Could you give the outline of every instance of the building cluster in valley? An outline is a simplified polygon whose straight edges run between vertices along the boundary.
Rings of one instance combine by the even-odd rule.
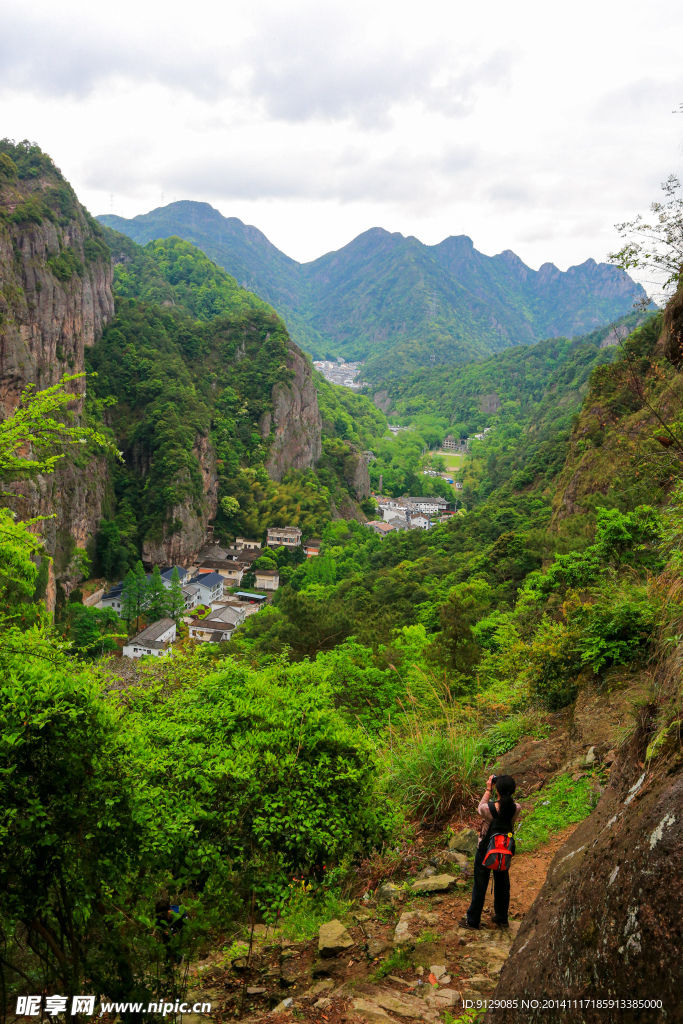
[[[368,522],[367,526],[380,536],[385,536],[392,532],[415,529],[428,530],[437,522],[446,522],[454,512],[449,509],[448,501],[438,496],[390,498],[380,495],[373,495],[383,519]]]
[[[189,567],[171,566],[160,572],[165,588],[171,588],[174,569],[178,573],[184,601],[184,622],[188,625],[190,639],[200,642],[220,643],[231,639],[233,631],[249,616],[257,612],[268,603],[279,586],[279,570],[255,568],[253,564],[263,555],[261,541],[238,537],[232,546],[222,547],[209,536],[194,565]],[[177,624],[172,618],[163,618],[149,625],[124,645],[123,652],[124,657],[161,656],[168,652],[177,638]],[[320,540],[312,538],[302,544],[302,531],[296,526],[268,528],[266,546],[270,548],[284,547],[289,550],[302,547],[307,559],[320,554]],[[124,606],[124,581],[113,585],[100,599],[96,607],[113,609],[121,616]],[[254,575],[254,589],[239,590],[246,574]]]
[[[363,364],[356,362],[347,363],[340,359],[335,360],[322,360],[314,361],[313,365],[317,370],[321,372],[326,379],[332,383],[348,387],[354,390],[359,390],[364,384],[354,381],[360,369]]]

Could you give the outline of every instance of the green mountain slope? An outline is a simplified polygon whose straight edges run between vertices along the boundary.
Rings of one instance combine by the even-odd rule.
[[[590,260],[563,273],[549,263],[534,272],[509,250],[490,258],[477,251],[467,236],[451,237],[434,246],[377,227],[363,233],[343,248],[301,265],[278,250],[260,231],[234,218],[226,218],[207,204],[182,201],[128,220],[110,215],[98,218],[142,244],[172,234],[193,242],[244,285],[277,308],[287,322],[292,337],[315,356],[338,355],[366,361],[365,377],[376,383],[416,367],[464,362],[547,337],[581,335],[627,313],[644,290],[619,269]]]

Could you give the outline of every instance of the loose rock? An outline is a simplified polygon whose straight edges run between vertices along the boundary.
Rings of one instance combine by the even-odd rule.
[[[428,926],[438,924],[438,915],[421,911],[408,911],[401,914],[400,918],[396,927],[394,937],[394,943],[400,943],[410,941],[418,937],[421,931],[425,930]]]
[[[479,835],[473,828],[467,828],[462,830],[452,837],[448,844],[448,850],[456,852],[460,852],[472,857],[475,855],[479,841]]]
[[[338,955],[349,948],[354,945],[354,941],[343,924],[338,920],[335,919],[322,925],[319,932],[319,954],[323,957],[330,958]]]
[[[438,892],[449,891],[456,885],[457,880],[454,876],[446,874],[442,874],[431,877],[420,879],[414,882],[411,888],[413,892]]]

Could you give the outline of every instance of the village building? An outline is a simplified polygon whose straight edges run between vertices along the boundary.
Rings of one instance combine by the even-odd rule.
[[[200,601],[204,604],[210,605],[214,601],[220,600],[223,596],[224,579],[218,572],[209,572],[207,573],[201,573],[194,578],[192,582],[193,586],[197,587],[199,591]]]
[[[427,530],[431,528],[431,523],[430,519],[423,515],[416,515],[411,518],[410,523],[410,527],[413,529],[417,528]]]
[[[207,642],[218,643],[230,640],[235,628],[235,624],[211,618],[193,620],[189,627],[189,637],[194,640],[201,642]]]
[[[448,505],[448,501],[438,496],[432,495],[428,497],[409,497],[407,496],[403,499],[406,505],[410,505],[418,512],[429,515],[438,513],[446,509]]]
[[[375,533],[381,536],[385,536],[392,532],[393,532],[393,527],[387,523],[379,521],[370,521],[365,524],[369,528]]]
[[[174,569],[177,569],[181,587],[189,583],[191,578],[191,573],[186,568],[178,566],[173,566],[161,571],[161,577],[165,587],[170,589],[172,581],[172,576]]]
[[[284,546],[287,548],[294,548],[301,545],[302,531],[296,527],[289,526],[285,527],[272,527],[268,529],[267,536],[267,546],[272,547]]]
[[[389,522],[395,519],[399,519],[403,520],[405,526],[405,521],[410,515],[411,510],[405,506],[392,505],[381,509],[384,521]]]
[[[196,607],[199,602],[199,591],[197,587],[188,584],[188,585],[181,587],[185,605],[185,611],[189,611]]]
[[[404,531],[410,529],[410,525],[411,521],[410,517],[402,518],[397,516],[389,520],[389,521],[386,525],[390,526],[395,531]]]
[[[124,581],[120,581],[111,587],[109,591],[102,596],[95,606],[97,609],[111,608],[121,616],[122,610],[122,605]],[[151,578],[151,574],[146,574],[146,579],[149,584]]]
[[[123,656],[134,659],[149,655],[156,656],[162,656],[167,653],[176,637],[176,623],[171,618],[164,618],[146,627],[123,647]]]
[[[236,603],[227,603],[215,606],[210,615],[203,619],[194,618],[189,626],[189,637],[202,642],[221,642],[230,640],[235,628],[243,622],[246,616],[246,608],[240,606]]]
[[[110,588],[110,590],[102,596],[96,607],[100,609],[111,608],[120,615],[122,608],[122,602],[123,580]]]
[[[237,537],[235,540],[235,547],[239,550],[261,550],[261,542],[241,537]]]
[[[243,573],[249,570],[249,565],[245,562],[238,562],[227,559],[223,560],[204,559],[201,563],[199,571],[202,572],[211,573],[220,575],[228,586],[241,585]]]
[[[279,572],[268,570],[255,570],[255,584],[257,589],[275,591],[279,588]]]
[[[321,539],[311,538],[304,545],[304,552],[307,558],[318,556],[320,553]]]
[[[262,551],[258,549],[239,548],[235,546],[226,548],[226,560],[233,561],[237,561],[249,564],[261,557]]]

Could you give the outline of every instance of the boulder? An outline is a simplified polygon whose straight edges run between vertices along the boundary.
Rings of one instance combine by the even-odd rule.
[[[492,992],[496,986],[496,981],[484,975],[476,975],[468,979],[467,984],[470,990],[474,990],[480,993],[485,993]]]
[[[314,1009],[325,1009],[329,1007],[332,1003],[332,999],[324,997],[317,1000],[314,1004]]]
[[[319,955],[326,958],[334,957],[345,951],[354,945],[354,941],[344,925],[338,920],[335,919],[322,925],[319,932]]]
[[[454,876],[446,874],[440,874],[431,876],[433,877],[419,879],[414,882],[411,888],[413,892],[423,893],[451,891],[458,881]]]
[[[365,1017],[374,1018],[380,1018],[387,1021],[391,1020],[388,1014],[375,1003],[365,999],[359,998],[354,998],[351,1003],[353,1010]]]
[[[479,841],[479,836],[475,829],[467,828],[462,830],[452,837],[448,844],[449,851],[459,852],[471,857],[475,855]]]

